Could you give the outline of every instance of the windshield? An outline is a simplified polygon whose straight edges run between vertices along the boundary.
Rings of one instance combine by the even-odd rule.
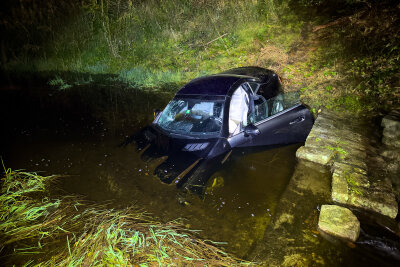
[[[173,99],[167,106],[162,113],[157,123],[164,130],[175,133],[189,135],[216,135],[220,133],[222,125],[223,109],[224,101],[197,99]]]

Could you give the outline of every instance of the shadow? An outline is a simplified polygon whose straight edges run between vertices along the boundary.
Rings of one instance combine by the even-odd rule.
[[[16,144],[22,144],[36,138],[42,139],[74,139],[79,140],[100,139],[107,135],[119,136],[120,140],[127,135],[149,124],[153,118],[153,109],[163,108],[170,99],[173,93],[162,88],[155,90],[144,90],[140,88],[133,88],[123,83],[116,81],[116,75],[96,74],[69,72],[50,72],[30,73],[14,72],[10,73],[0,72],[0,123],[2,127],[0,138],[1,155],[6,160],[9,153]],[[55,77],[59,77],[64,83],[74,85],[66,89],[61,90],[58,86],[52,86],[47,82]]]

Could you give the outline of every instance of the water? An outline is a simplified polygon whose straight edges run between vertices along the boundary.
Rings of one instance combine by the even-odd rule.
[[[202,236],[216,241],[229,242],[226,246],[229,250],[239,255],[243,256],[250,247],[253,241],[262,235],[274,212],[275,207],[291,176],[295,162],[295,152],[299,145],[294,145],[283,148],[253,153],[242,151],[235,151],[225,163],[222,169],[212,176],[210,188],[206,193],[203,201],[197,196],[190,196],[186,199],[188,206],[180,204],[179,200],[180,192],[175,186],[162,183],[151,172],[152,166],[141,161],[138,153],[133,145],[126,147],[119,147],[122,138],[113,137],[82,141],[74,140],[50,140],[46,137],[43,141],[38,135],[37,140],[34,136],[27,142],[17,141],[6,161],[7,166],[13,168],[23,168],[30,171],[39,171],[45,174],[64,174],[69,175],[57,184],[69,194],[78,194],[95,201],[102,201],[113,200],[120,207],[135,204],[164,221],[182,218],[185,225],[190,228],[203,230]],[[212,187],[215,177],[218,182]]]
[[[119,88],[82,88],[56,94],[29,95],[18,92],[2,92],[3,98],[2,112],[9,115],[2,118],[2,125],[7,125],[2,131],[1,154],[7,167],[42,172],[46,174],[64,174],[69,176],[61,179],[57,186],[63,194],[78,194],[97,202],[110,201],[116,209],[136,204],[163,222],[180,219],[187,228],[201,230],[198,235],[203,238],[221,242],[224,249],[238,256],[254,260],[268,259],[272,263],[278,264],[283,260],[288,264],[295,262],[318,265],[355,265],[371,260],[360,246],[353,248],[343,243],[330,243],[317,231],[318,207],[329,202],[330,178],[326,171],[296,162],[295,152],[301,144],[266,150],[262,148],[235,150],[219,171],[213,174],[204,199],[194,196],[185,196],[186,205],[182,205],[182,193],[173,185],[163,184],[151,173],[157,162],[143,163],[134,145],[118,146],[128,136],[151,122],[153,108],[163,108],[172,94],[148,93],[137,90],[131,91]],[[382,264],[384,258],[377,256],[372,261]],[[371,238],[364,242],[371,244]]]

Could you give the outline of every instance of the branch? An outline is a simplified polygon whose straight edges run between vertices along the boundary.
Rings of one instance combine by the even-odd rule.
[[[352,15],[340,18],[334,21],[327,24],[316,26],[313,28],[312,32],[316,32],[322,29],[323,29],[336,25],[343,24],[347,22],[351,22],[350,23],[355,19],[353,18],[359,18],[367,11],[365,10],[362,11]]]
[[[344,17],[342,18],[341,18],[327,24],[316,26],[313,28],[312,32],[316,32],[320,30],[331,26],[345,23],[348,20],[350,20],[350,17]]]
[[[228,34],[229,33],[225,33],[216,38],[210,41],[203,46],[207,46],[213,42],[221,38],[222,38]]]

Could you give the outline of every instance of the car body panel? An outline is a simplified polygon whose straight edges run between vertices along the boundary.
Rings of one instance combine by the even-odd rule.
[[[175,96],[186,95],[199,95],[199,92],[201,92],[201,95],[216,96],[227,96],[233,84],[234,84],[242,78],[239,76],[229,76],[221,75],[223,76],[216,75],[214,76],[207,76],[195,79],[190,82],[181,88]]]
[[[313,119],[312,115],[304,105],[299,104],[292,107],[264,120],[254,124],[260,131],[260,135],[252,137],[250,135],[244,143],[235,146],[239,147],[250,146],[262,146],[283,145],[295,143],[304,142],[313,124]]]

